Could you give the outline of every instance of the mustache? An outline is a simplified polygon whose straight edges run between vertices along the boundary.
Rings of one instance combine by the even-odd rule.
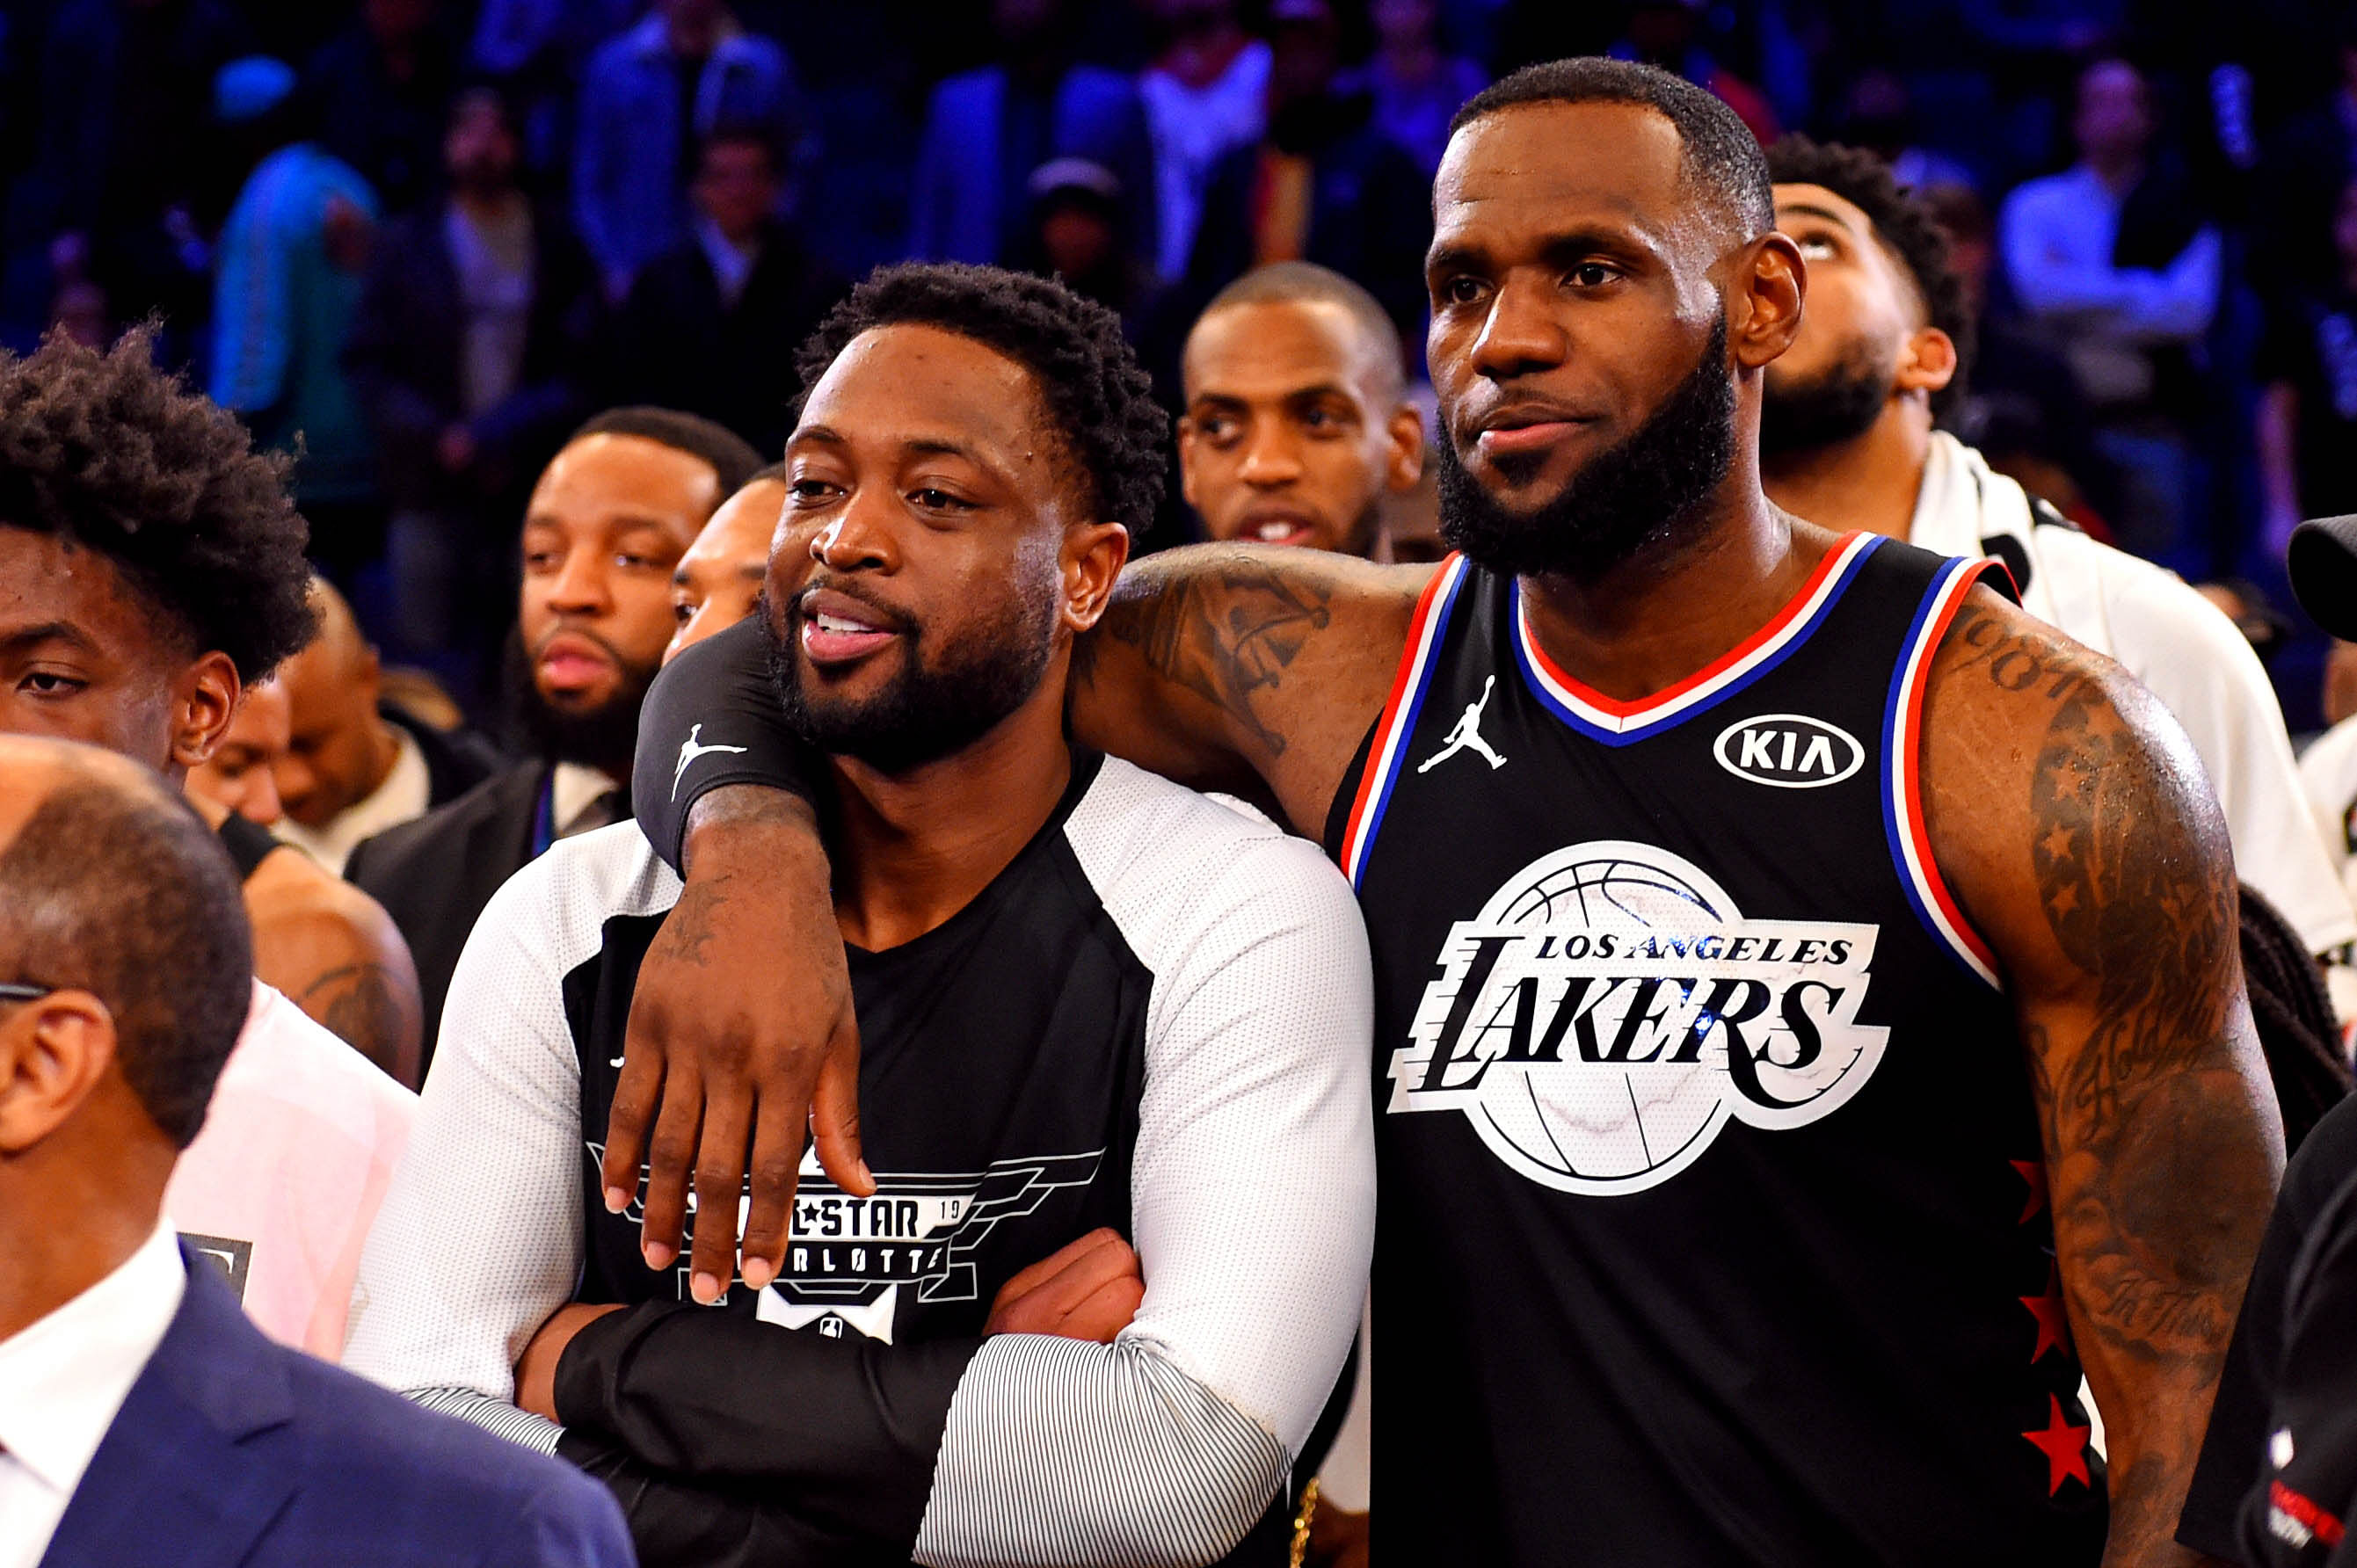
[[[817,574],[807,579],[792,595],[790,602],[796,616],[807,615],[804,607],[809,599],[822,592],[828,592],[856,602],[877,615],[889,629],[905,633],[917,629],[917,618],[869,592],[856,579],[827,574]]]

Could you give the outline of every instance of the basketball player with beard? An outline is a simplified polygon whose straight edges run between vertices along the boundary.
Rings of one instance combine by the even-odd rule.
[[[2309,820],[2289,740],[2266,673],[2246,639],[2223,613],[2169,571],[2091,539],[1933,422],[1962,391],[1970,340],[1969,316],[1934,220],[1871,152],[1787,136],[1768,152],[1780,226],[1801,248],[1810,270],[1809,307],[1792,348],[1765,372],[1761,430],[1762,480],[1774,503],[1827,527],[1869,529],[1944,554],[1993,556],[2006,563],[2024,607],[2084,646],[2115,659],[2168,706],[2190,740],[2220,801],[2239,875],[2287,918],[2311,954],[2334,955],[2357,938],[2357,917]],[[2339,962],[2329,971],[2349,1013],[2357,980]]]
[[[1528,1564],[2146,1564],[2187,1561],[2169,1539],[2282,1156],[2275,1107],[2240,980],[2229,842],[2195,755],[2164,709],[2120,670],[2017,607],[1986,562],[1948,560],[1870,533],[1833,534],[1777,509],[1759,483],[1762,374],[1800,331],[1806,263],[1775,221],[1762,154],[1725,105],[1663,71],[1589,59],[1518,71],[1461,109],[1437,183],[1428,279],[1445,530],[1460,553],[1434,573],[1234,545],[1169,553],[1132,566],[1075,669],[1068,719],[1077,737],[1179,778],[1264,789],[1299,832],[1321,835],[1356,887],[1375,961],[1380,1214],[1374,1288],[1387,1336],[1383,1423],[1372,1455],[1386,1560]],[[855,1023],[814,819],[758,690],[759,642],[728,633],[678,659],[652,694],[640,776],[671,768],[690,720],[736,752],[690,770],[646,825],[668,853],[684,849],[701,940],[664,944],[642,970],[607,1156],[609,1205],[651,1149],[643,1245],[665,1262],[680,1238],[687,1180],[731,1191],[756,1147],[743,1272],[767,1280],[788,1242],[789,1166],[810,1105],[818,1157],[839,1176],[857,1170]],[[706,1204],[694,1233],[694,1272],[726,1278],[733,1213]],[[2083,1366],[2109,1431],[2107,1475],[2076,1398]]]
[[[941,1563],[1282,1563],[1292,1523],[1290,1476],[1335,1385],[1359,1315],[1374,1223],[1367,950],[1346,886],[1313,847],[1267,822],[1069,742],[1063,695],[1073,639],[1094,621],[1160,495],[1168,424],[1113,313],[1048,280],[970,266],[883,269],[832,313],[810,342],[766,607],[745,625],[766,651],[762,690],[827,784],[836,930],[867,1027],[868,1176],[802,1185],[796,1242],[777,1276],[728,1290],[729,1311],[692,1306],[718,1283],[641,1260],[636,1218],[598,1202],[601,1146],[637,969],[651,946],[696,942],[705,914],[630,824],[561,843],[500,889],[466,947],[416,1136],[363,1261],[350,1365],[416,1398],[576,1459],[615,1487],[648,1565]],[[691,732],[647,798],[662,799],[715,750]]]

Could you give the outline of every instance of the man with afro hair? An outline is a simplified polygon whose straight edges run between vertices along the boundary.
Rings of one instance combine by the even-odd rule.
[[[1872,530],[1947,555],[1996,556],[2006,563],[2027,609],[2085,646],[2115,659],[2168,705],[2190,737],[2225,814],[2238,875],[2287,918],[2311,953],[2331,954],[2357,937],[2357,917],[2310,822],[2284,723],[2265,671],[2244,636],[2224,614],[2171,573],[2088,537],[1935,423],[1963,390],[1972,322],[1942,233],[1920,198],[1900,189],[1876,154],[1791,135],[1769,151],[1779,227],[1801,244],[1809,270],[1808,306],[1794,345],[1766,371],[1761,437],[1762,480],[1775,503],[1827,528]],[[2335,987],[2344,1016],[2357,999],[2357,981],[2337,964]]]
[[[595,1181],[609,1106],[653,1087],[627,1070],[622,1045],[636,974],[651,948],[691,954],[712,919],[630,824],[562,843],[508,884],[484,913],[457,970],[416,1136],[363,1265],[353,1369],[584,1465],[620,1496],[643,1562],[1212,1563],[1249,1539],[1261,1562],[1283,1556],[1291,1472],[1341,1369],[1357,1319],[1373,1226],[1367,952],[1343,884],[1306,840],[1069,740],[1062,714],[1075,638],[1097,621],[1160,489],[1167,423],[1112,314],[1052,281],[943,264],[882,270],[829,316],[802,357],[804,391],[784,462],[787,494],[760,609],[673,660],[692,672],[731,639],[765,650],[765,697],[807,749],[825,849],[729,896],[816,905],[848,945],[867,1162],[839,1185],[807,1168],[783,1269],[722,1277],[639,1244],[641,1209],[683,1201],[632,1170]],[[707,727],[636,779],[649,800],[731,759],[730,738]]]
[[[119,752],[178,782],[221,745],[245,691],[313,635],[304,525],[284,489],[284,459],[259,454],[233,417],[154,366],[148,334],[136,330],[103,354],[54,335],[31,357],[0,356],[0,730],[76,740]],[[414,1097],[257,977],[250,1014],[202,1128],[174,1173],[165,1209],[193,1247],[219,1264],[254,1320],[277,1339],[332,1357],[339,1348],[361,1245],[407,1132]],[[414,1059],[417,1003],[407,955],[382,912],[318,872],[324,893],[303,919],[278,922],[275,954],[257,932],[255,962],[263,974],[296,984],[323,1008],[344,997],[367,1046]],[[235,860],[234,818],[209,811]]]

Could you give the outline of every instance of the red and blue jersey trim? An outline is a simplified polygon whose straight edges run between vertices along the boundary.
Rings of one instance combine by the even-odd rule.
[[[1340,865],[1354,890],[1360,886],[1368,853],[1386,811],[1409,738],[1414,733],[1437,661],[1436,656],[1468,573],[1465,557],[1452,553],[1429,581],[1418,600],[1394,682],[1378,724],[1340,843]]]
[[[1610,746],[1621,746],[1647,738],[1739,693],[1780,665],[1816,629],[1873,550],[1884,542],[1880,535],[1857,532],[1844,536],[1819,564],[1801,589],[1779,613],[1735,648],[1684,680],[1636,702],[1618,702],[1566,675],[1548,659],[1531,630],[1518,583],[1510,585],[1515,655],[1525,682],[1544,707],[1577,732]]]
[[[1884,724],[1885,825],[1892,858],[1911,907],[1936,943],[1992,988],[2003,990],[1993,950],[1968,922],[1949,890],[1933,857],[1921,802],[1920,761],[1922,709],[1934,655],[1965,596],[1982,578],[2005,571],[2000,561],[1985,559],[1953,560],[1942,568],[1917,611],[1893,679]]]

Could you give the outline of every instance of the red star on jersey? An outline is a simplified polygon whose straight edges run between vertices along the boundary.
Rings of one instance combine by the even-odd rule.
[[[2067,1349],[2070,1344],[2066,1311],[2060,1291],[2058,1269],[2050,1262],[2049,1283],[2043,1294],[2018,1298],[2038,1322],[2038,1336],[2032,1358],[2033,1364],[2050,1349]]]
[[[2020,1435],[2041,1450],[2050,1465],[2050,1497],[2057,1493],[2066,1478],[2076,1478],[2082,1485],[2092,1486],[2085,1451],[2092,1428],[2067,1424],[2057,1396],[2050,1393],[2050,1423],[2046,1428],[2026,1432]]]
[[[2015,1160],[2008,1162],[2028,1185],[2029,1190],[2024,1208],[2016,1223],[2026,1224],[2048,1204],[2048,1187],[2045,1169],[2041,1162]]]

